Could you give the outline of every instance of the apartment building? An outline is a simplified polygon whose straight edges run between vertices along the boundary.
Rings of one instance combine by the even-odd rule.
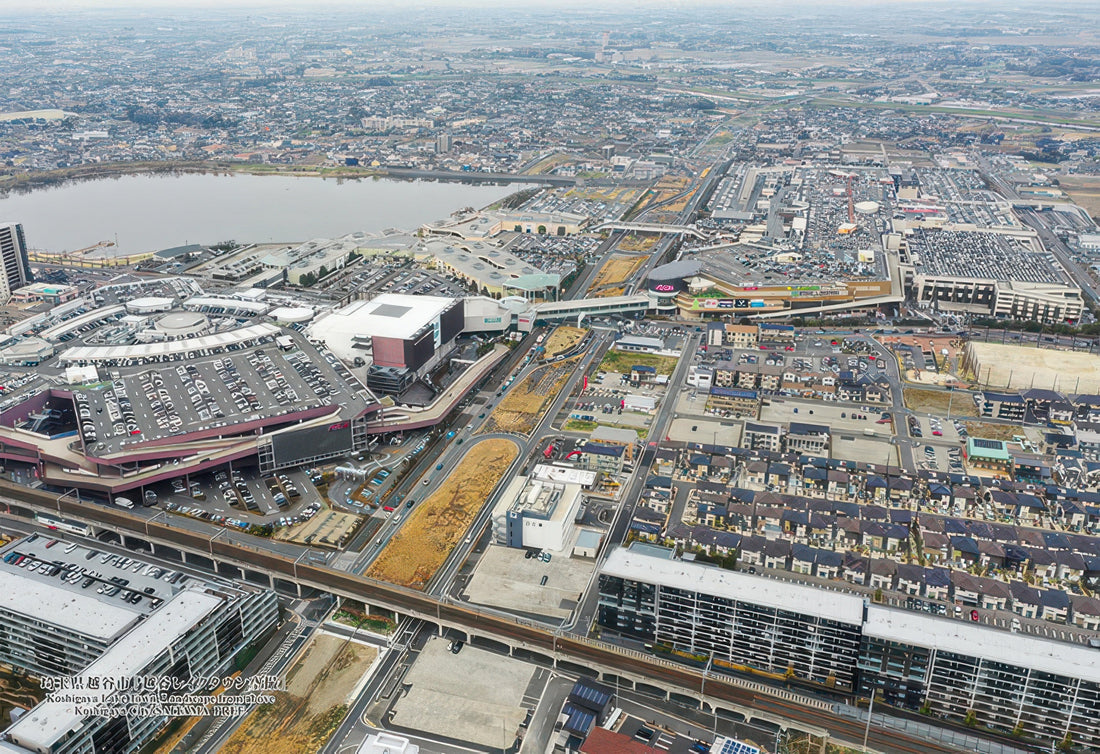
[[[91,554],[86,547],[57,540],[46,553],[47,538],[29,537],[11,543],[0,552],[0,661],[39,677],[75,677],[76,687],[108,706],[127,680],[140,676],[160,676],[182,680],[230,673],[237,654],[277,624],[278,603],[273,591],[166,573],[163,568],[134,559]],[[0,754],[47,752],[54,754],[131,754],[142,750],[170,720],[164,716],[89,716],[59,690],[0,732]]]
[[[707,659],[713,657],[714,666],[735,669],[743,667],[779,677],[792,676],[847,690],[853,689],[863,607],[862,598],[794,584],[781,584],[738,572],[672,559],[670,551],[648,546],[641,550],[617,548],[609,556],[600,574],[598,616],[599,625],[605,630]]]
[[[1083,645],[998,629],[980,623],[865,603],[861,596],[731,571],[707,564],[675,560],[670,549],[638,545],[612,551],[600,573],[598,619],[601,629],[652,644],[655,649],[693,656],[717,669],[747,670],[777,678],[794,677],[876,697],[890,705],[1035,739],[1046,746],[1069,739],[1087,751],[1100,746],[1100,651]],[[800,549],[795,558],[804,562],[812,553]]]
[[[7,303],[14,291],[34,281],[30,269],[27,248],[23,228],[20,223],[0,223],[0,263],[3,269],[0,275],[0,304]]]

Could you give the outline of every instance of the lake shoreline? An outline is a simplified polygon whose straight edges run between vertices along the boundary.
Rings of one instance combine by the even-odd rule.
[[[107,179],[125,176],[156,175],[182,175],[199,174],[228,175],[244,174],[262,176],[266,175],[290,177],[351,178],[388,178],[386,174],[374,169],[335,166],[331,167],[307,166],[278,166],[220,161],[186,162],[131,162],[92,164],[39,172],[0,175],[0,197],[16,194],[25,194],[41,189],[54,188],[78,182]],[[404,180],[395,176],[394,180]]]
[[[354,232],[376,233],[391,229],[413,232],[426,223],[439,221],[466,207],[495,207],[527,186],[495,184],[489,177],[463,181],[414,176],[389,177],[365,170],[342,169],[337,172],[310,170],[281,171],[228,168],[225,164],[143,164],[92,166],[42,176],[0,195],[0,217],[23,223],[30,248],[58,254],[110,243],[120,255],[136,254],[193,243],[212,243],[228,239],[245,239],[259,243],[339,237]]]
[[[435,171],[429,171],[424,175],[413,169],[386,167],[277,165],[224,161],[182,161],[178,162],[120,162],[84,165],[37,172],[0,174],[0,198],[86,181],[109,179],[126,176],[155,175],[187,175],[194,174],[274,176],[351,180],[370,179],[408,182],[425,181],[457,182],[478,185],[505,185],[511,183],[554,184],[573,183],[567,179],[549,179],[545,176],[516,174],[509,175]]]

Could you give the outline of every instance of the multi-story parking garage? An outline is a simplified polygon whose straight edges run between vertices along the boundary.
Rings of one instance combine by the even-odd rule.
[[[168,712],[143,714],[132,714],[134,705],[118,702],[116,694],[125,694],[130,680],[159,676],[172,684],[151,690],[176,699],[185,692],[210,693],[189,687],[193,680],[228,674],[238,653],[275,626],[279,614],[276,596],[273,591],[235,585],[220,579],[199,579],[131,558],[92,551],[87,546],[55,540],[34,536],[15,541],[0,551],[0,661],[37,677],[66,679],[66,687],[52,694],[5,729],[0,740],[0,752],[7,754],[140,751],[172,719]],[[119,714],[111,713],[121,703]]]
[[[1084,307],[1081,290],[1032,232],[1013,229],[996,231],[917,228],[887,238],[888,246],[897,250],[906,287],[916,302],[946,311],[1042,322],[1052,324],[1078,321]]]

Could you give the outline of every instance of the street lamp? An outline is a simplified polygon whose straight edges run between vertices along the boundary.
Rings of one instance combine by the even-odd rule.
[[[873,712],[873,707],[878,688],[878,681],[875,680],[871,689],[871,696],[868,711],[868,715],[862,745],[862,749],[865,753],[868,752],[867,743],[868,745],[869,734]]]

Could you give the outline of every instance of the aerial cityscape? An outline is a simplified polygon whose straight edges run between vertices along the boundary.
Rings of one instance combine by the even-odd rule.
[[[0,387],[0,754],[848,754],[1100,752],[1100,5],[1093,2],[623,3],[224,4],[165,2],[0,4]]]

